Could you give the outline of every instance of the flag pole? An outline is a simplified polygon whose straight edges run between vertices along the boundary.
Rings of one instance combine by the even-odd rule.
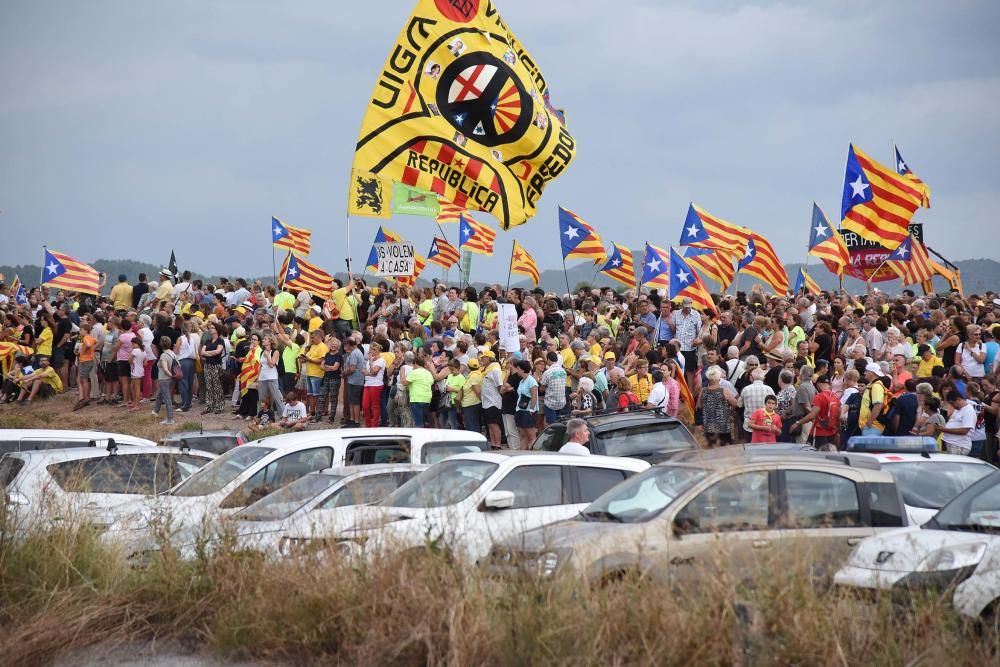
[[[347,231],[346,235],[348,255],[346,261],[348,272],[348,279],[352,279],[352,269],[351,262],[352,264],[351,245],[351,221],[349,213],[347,215]]]
[[[512,270],[513,256],[516,240],[512,240],[511,256],[510,261],[508,267],[508,273],[506,286],[505,293],[509,293],[510,287],[511,272]]]
[[[44,256],[47,252],[47,245],[43,245],[43,264],[40,270],[39,286],[42,286],[44,282],[44,273],[45,267]]]
[[[575,322],[575,314],[572,307],[572,296],[568,278],[568,273],[565,262],[565,257],[563,257],[562,262],[564,272],[564,276],[567,288],[567,296],[570,301],[570,307],[569,311],[573,317]]]
[[[276,290],[277,288],[276,267],[276,263],[274,246],[272,241],[272,261],[273,283]]]
[[[459,249],[460,255],[459,260],[457,264],[461,279],[463,283],[463,288],[468,286],[469,282],[468,277],[463,270],[461,259],[461,249]],[[436,224],[440,232],[443,239],[450,244],[450,243],[440,223],[436,220]],[[450,270],[446,269],[443,271],[450,273]],[[445,273],[446,277],[447,273]]]

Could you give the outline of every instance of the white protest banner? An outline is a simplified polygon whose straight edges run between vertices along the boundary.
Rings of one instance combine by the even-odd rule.
[[[516,307],[512,304],[498,304],[498,326],[499,340],[501,348],[509,352],[520,350],[519,336]]]
[[[403,276],[412,276],[415,271],[415,263],[414,248],[412,244],[399,242],[374,243],[375,250],[378,260],[378,264],[375,275]]]

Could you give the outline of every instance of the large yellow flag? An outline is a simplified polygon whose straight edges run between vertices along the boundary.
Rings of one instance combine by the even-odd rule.
[[[380,74],[362,124],[353,165],[355,172],[370,172],[384,181],[394,181],[436,192],[463,209],[484,211],[495,215],[505,229],[523,223],[534,214],[544,186],[562,173],[575,156],[576,142],[565,128],[560,115],[548,102],[547,84],[536,63],[509,31],[490,0],[419,0]]]

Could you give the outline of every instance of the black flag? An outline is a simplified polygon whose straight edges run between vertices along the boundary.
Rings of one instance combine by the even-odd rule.
[[[172,249],[168,266],[168,270],[170,271],[175,283],[178,279],[178,269],[174,252]]]

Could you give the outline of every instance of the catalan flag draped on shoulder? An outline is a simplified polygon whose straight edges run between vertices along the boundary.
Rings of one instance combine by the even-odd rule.
[[[701,248],[689,246],[684,249],[683,256],[689,266],[696,269],[712,280],[718,283],[723,290],[732,284],[735,276],[734,259],[734,254],[726,251]]]
[[[889,257],[886,263],[900,278],[904,286],[918,284],[933,277],[935,272],[924,245],[909,235],[895,250]]]
[[[739,263],[738,270],[758,278],[768,284],[777,294],[782,295],[788,291],[788,278],[785,270],[768,240],[757,232],[751,232],[744,254]]]
[[[670,289],[670,278],[668,274],[670,264],[669,253],[666,251],[646,242],[643,264],[643,271],[641,281],[641,285],[656,289]]]
[[[378,265],[378,256],[374,244],[390,242],[400,242],[401,238],[399,235],[386,229],[382,226],[380,226],[375,236],[367,262],[368,268],[376,268]]]
[[[563,259],[580,258],[592,259],[596,263],[605,260],[606,256],[600,235],[587,223],[574,213],[562,207],[559,207],[559,225],[560,239]]]
[[[460,217],[460,249],[486,255],[492,255],[496,236],[496,231],[484,224],[477,222],[470,216],[463,213]]]
[[[621,283],[629,287],[636,287],[636,279],[632,252],[629,248],[613,243],[612,250],[603,266],[601,267],[600,272]]]
[[[51,287],[76,292],[95,295],[99,294],[99,275],[95,269],[63,253],[46,249],[44,255],[44,263],[42,273],[42,284]]]
[[[679,401],[686,409],[686,411],[677,415],[684,422],[688,424],[693,424],[695,415],[695,402],[691,391],[686,381],[684,374],[679,365],[673,363],[674,372],[673,377],[678,382],[679,388]]]
[[[811,228],[809,240],[808,253],[820,259],[830,272],[838,276],[842,276],[846,267],[850,265],[850,256],[844,240],[839,231],[832,226],[818,205],[814,202]]]
[[[903,159],[898,148],[894,145],[895,159],[895,165],[897,173],[914,184],[920,192],[922,198],[921,207],[930,209],[930,188],[914,173]]]
[[[261,372],[260,351],[258,350],[256,354],[252,353],[248,353],[243,362],[241,368],[238,378],[240,396],[245,395],[252,385],[257,383]]]
[[[795,294],[819,294],[821,291],[817,283],[815,282],[804,268],[800,268],[796,280],[793,290]]]
[[[687,298],[691,298],[693,307],[701,311],[711,310],[715,312],[716,306],[710,294],[698,276],[690,267],[685,260],[675,249],[671,247],[670,254],[669,282],[670,280],[669,293],[672,301],[677,302]]]
[[[448,269],[460,260],[460,254],[458,250],[444,239],[436,236],[432,240],[431,246],[426,259],[446,269]]]
[[[311,230],[291,226],[284,223],[275,217],[271,218],[272,246],[286,248],[300,255],[309,255],[311,248]]]
[[[875,161],[851,144],[849,148],[842,199],[842,227],[858,234],[868,240],[881,245],[889,250],[894,250],[909,236],[909,223],[915,211],[922,204],[923,196],[919,187],[893,170]]]
[[[333,278],[329,273],[310,263],[303,258],[297,257],[290,251],[284,260],[278,277],[279,287],[288,290],[305,290],[322,298],[328,298],[333,292]]]
[[[359,175],[362,203],[377,202],[378,215],[387,210],[383,182],[397,182],[435,192],[465,210],[479,210],[493,214],[505,229],[522,223],[535,214],[537,203],[547,183],[562,174],[575,157],[576,145],[558,114],[546,103],[547,83],[535,60],[515,38],[497,12],[493,1],[418,0],[379,74],[361,126],[353,163],[354,173]],[[350,205],[357,201],[353,187]]]
[[[534,286],[538,285],[540,278],[539,272],[536,264],[532,256],[516,241],[513,245],[510,268],[511,273],[527,276],[532,280]]]

